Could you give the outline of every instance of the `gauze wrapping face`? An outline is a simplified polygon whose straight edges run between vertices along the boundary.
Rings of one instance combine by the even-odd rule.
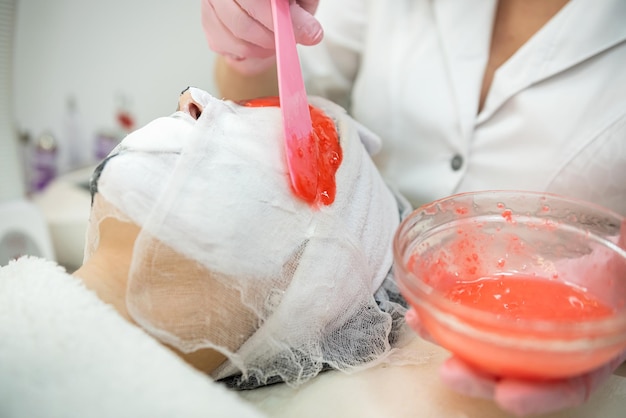
[[[376,149],[378,142],[336,105],[318,98],[311,98],[311,104],[324,110],[336,123],[344,158],[336,174],[336,197],[332,204],[312,207],[295,197],[290,187],[285,157],[280,108],[276,107],[248,107],[192,91],[193,97],[205,107],[198,121],[181,112],[156,120],[129,135],[111,154],[99,177],[97,189],[108,205],[92,212],[86,259],[98,245],[98,222],[112,216],[131,221],[141,227],[133,252],[126,299],[129,313],[138,324],[160,340],[186,353],[208,347],[224,353],[230,361],[215,375],[241,372],[244,380],[251,377],[262,383],[276,376],[289,383],[298,384],[317,374],[326,364],[346,371],[377,360],[390,351],[388,337],[393,323],[390,314],[381,310],[373,297],[392,266],[391,242],[399,220],[398,203],[372,164],[366,149]]]

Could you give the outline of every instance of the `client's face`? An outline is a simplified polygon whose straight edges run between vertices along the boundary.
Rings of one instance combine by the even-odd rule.
[[[275,106],[253,106],[218,100],[203,91],[191,88],[181,92],[175,114],[157,119],[127,136],[95,172],[92,181],[92,190],[95,194],[86,259],[109,237],[122,236],[117,232],[108,234],[104,227],[112,228],[111,218],[117,219],[116,228],[127,224],[137,235],[129,268],[126,299],[130,316],[141,325],[184,351],[193,351],[203,344],[195,336],[211,334],[210,329],[236,328],[236,333],[222,335],[219,344],[233,350],[243,343],[258,324],[251,313],[254,301],[241,303],[242,298],[256,298],[262,288],[285,289],[289,282],[285,272],[308,238],[312,213],[309,206],[295,197],[291,191],[285,160],[280,109]],[[218,317],[211,311],[222,305],[237,306],[237,313]],[[334,122],[327,117],[323,127],[336,135]],[[251,283],[243,292],[232,277]],[[181,318],[198,326],[179,329]],[[170,297],[172,292],[186,294],[184,300]],[[117,241],[110,246],[121,247]],[[264,103],[277,103],[269,99]]]
[[[243,351],[249,348],[252,358],[257,352],[249,341],[274,340],[273,349],[280,351],[293,336],[295,348],[319,343],[314,335],[349,324],[356,308],[371,303],[372,295],[389,271],[391,260],[391,240],[399,221],[396,200],[381,179],[360,140],[362,129],[342,111],[330,103],[318,101],[325,112],[315,108],[320,131],[327,139],[341,133],[341,163],[336,175],[337,193],[334,203],[313,208],[292,194],[285,155],[281,113],[274,99],[242,104],[219,100],[198,89],[182,92],[175,114],[157,119],[127,136],[94,173],[92,184],[94,199],[85,258],[87,267],[106,245],[112,253],[126,251],[118,257],[102,256],[98,269],[123,281],[119,295],[131,319],[162,342],[188,354],[207,350],[224,354],[243,368]],[[207,371],[224,360],[211,357]],[[122,238],[133,242],[127,251],[118,241]],[[127,236],[112,228],[129,228]],[[113,273],[116,262],[123,266]],[[367,143],[375,149],[375,139]]]

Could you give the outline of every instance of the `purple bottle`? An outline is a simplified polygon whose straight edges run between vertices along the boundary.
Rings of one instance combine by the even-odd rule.
[[[40,136],[34,145],[32,156],[32,169],[31,190],[35,192],[43,190],[57,175],[57,146],[56,141],[50,133],[46,132]]]

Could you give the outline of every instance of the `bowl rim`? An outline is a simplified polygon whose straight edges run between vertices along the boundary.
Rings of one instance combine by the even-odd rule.
[[[518,196],[523,195],[528,197],[555,199],[562,202],[568,202],[601,213],[609,218],[615,218],[622,229],[626,226],[626,218],[614,211],[592,202],[553,193],[511,189],[491,189],[487,190],[457,193],[417,207],[402,220],[397,229],[393,239],[394,274],[398,283],[401,292],[407,292],[410,296],[404,296],[409,304],[416,298],[421,299],[420,305],[427,309],[442,314],[448,314],[458,318],[471,318],[472,322],[494,328],[506,326],[510,331],[519,330],[541,332],[577,333],[584,334],[590,332],[597,338],[613,337],[617,334],[621,335],[618,341],[626,341],[626,314],[591,320],[572,322],[560,322],[556,323],[548,320],[526,319],[513,321],[499,320],[495,314],[452,302],[440,292],[418,279],[405,265],[405,260],[400,248],[400,241],[406,234],[414,222],[416,217],[423,213],[431,213],[440,205],[463,198],[480,197]],[[626,260],[626,249],[615,243],[617,253]],[[421,295],[428,295],[429,299],[427,303]],[[428,230],[421,233],[427,234]]]

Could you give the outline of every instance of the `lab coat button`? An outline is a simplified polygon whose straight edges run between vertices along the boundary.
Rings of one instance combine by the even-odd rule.
[[[463,163],[463,158],[462,156],[457,154],[451,159],[451,168],[455,171],[457,171],[462,167]]]

